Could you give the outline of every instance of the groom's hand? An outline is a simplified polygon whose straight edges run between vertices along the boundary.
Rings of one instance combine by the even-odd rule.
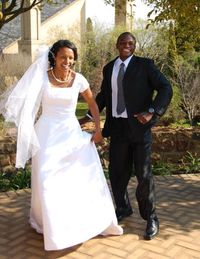
[[[144,113],[139,113],[134,115],[134,117],[136,117],[139,122],[143,124],[146,124],[147,123],[152,119],[153,115],[152,113],[146,112],[142,112]]]

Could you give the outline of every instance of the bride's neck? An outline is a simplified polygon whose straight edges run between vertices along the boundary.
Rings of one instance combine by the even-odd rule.
[[[69,75],[70,73],[70,69],[66,70],[67,71],[62,71],[58,69],[54,68],[53,71],[54,74],[57,78],[65,80]]]
[[[71,70],[69,69],[65,72],[61,71],[63,72],[56,70],[55,68],[51,70],[52,78],[53,76],[54,80],[60,83],[69,83],[71,81],[72,77]]]

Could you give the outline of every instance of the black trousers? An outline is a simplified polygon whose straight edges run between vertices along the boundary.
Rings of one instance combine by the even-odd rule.
[[[134,136],[134,133],[130,129],[128,122],[128,119],[119,119],[114,120],[114,130],[111,136],[110,145],[110,153],[109,174],[111,185],[116,207],[124,207],[131,206],[127,202],[127,187],[134,167],[135,174],[137,178],[138,184],[136,190],[136,196],[138,204],[141,217],[145,220],[156,217],[155,210],[155,197],[154,182],[151,167],[151,152],[152,138],[150,129],[146,130],[142,136],[138,137]]]

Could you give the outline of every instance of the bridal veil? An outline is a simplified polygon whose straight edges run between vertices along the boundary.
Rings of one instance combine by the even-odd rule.
[[[37,137],[35,133],[34,126],[36,115],[39,109],[44,86],[44,81],[47,76],[48,64],[48,59],[49,47],[42,47],[38,52],[38,57],[36,61],[31,65],[18,82],[3,93],[0,97],[0,112],[4,117],[6,122],[14,122],[18,129],[17,134],[16,168],[24,168],[27,161],[29,159],[35,154],[40,147]]]

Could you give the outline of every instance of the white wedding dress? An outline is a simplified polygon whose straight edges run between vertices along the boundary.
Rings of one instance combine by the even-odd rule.
[[[121,235],[123,232],[122,228],[118,225],[111,197],[95,145],[91,140],[91,134],[83,132],[75,115],[75,111],[79,92],[83,92],[89,86],[87,81],[81,74],[77,73],[72,87],[68,88],[57,88],[52,86],[47,78],[42,99],[42,114],[36,123],[35,128],[40,144],[40,149],[32,159],[32,192],[30,216],[30,224],[38,232],[44,234],[44,240],[45,250],[54,250],[67,248],[83,242],[97,235]]]

